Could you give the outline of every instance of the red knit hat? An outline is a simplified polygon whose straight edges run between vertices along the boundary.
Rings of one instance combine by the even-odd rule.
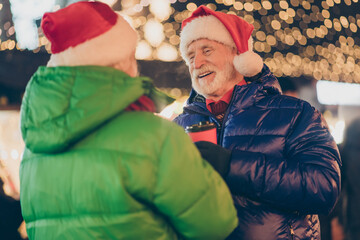
[[[188,59],[186,54],[188,45],[194,41],[203,38],[216,41],[225,44],[229,46],[234,47],[238,50],[238,55],[234,57],[233,63],[236,70],[244,76],[250,77],[255,75],[261,71],[263,66],[263,61],[261,57],[253,51],[253,40],[251,36],[254,27],[243,19],[235,15],[214,11],[202,5],[193,12],[191,16],[182,22],[182,29],[180,39],[180,49],[182,56],[188,65]]]
[[[51,48],[52,54],[47,66],[53,66],[100,65],[107,66],[116,63],[129,56],[135,51],[137,40],[137,34],[125,19],[116,13],[106,4],[99,2],[91,2],[84,1],[74,3],[64,8],[52,13],[45,13],[42,19],[41,26],[45,35],[51,43]]]

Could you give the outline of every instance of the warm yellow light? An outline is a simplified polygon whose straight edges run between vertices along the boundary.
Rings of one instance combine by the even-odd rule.
[[[246,2],[244,5],[244,9],[249,12],[253,11],[253,9],[254,9],[252,4],[250,2]]]
[[[265,46],[264,43],[260,42],[255,42],[254,45],[255,50],[258,52],[263,52],[265,50]]]
[[[15,41],[11,40],[12,41],[9,41],[8,45],[8,49],[11,50],[13,50],[14,49],[16,44]]]
[[[169,42],[173,45],[178,45],[180,42],[180,37],[176,35],[174,35],[170,37]]]
[[[188,3],[186,7],[188,10],[192,12],[196,10],[197,9],[197,5],[195,3],[191,2],[192,3]]]
[[[266,9],[262,8],[258,11],[259,13],[259,14],[263,16],[267,15],[267,11],[268,12]]]
[[[229,6],[230,6],[234,4],[235,0],[224,0],[224,5]]]
[[[245,19],[248,23],[253,24],[254,22],[255,21],[253,16],[248,14],[244,16],[244,21]]]
[[[321,4],[322,8],[325,9],[329,9],[329,8],[328,4],[324,1],[322,1]]]
[[[302,34],[301,33],[298,28],[297,29],[296,27],[292,29],[292,33],[293,37],[297,40],[299,40]]]
[[[346,44],[347,42],[346,38],[344,36],[340,36],[339,38],[339,42],[342,44]]]
[[[282,9],[287,9],[289,6],[287,2],[287,1],[282,0],[278,2],[280,3],[279,4]]]
[[[153,46],[155,47],[160,45],[164,39],[165,37],[163,31],[163,25],[160,23],[152,19],[145,24],[144,29],[144,36],[147,41]]]
[[[298,42],[302,45],[306,45],[307,43],[307,38],[306,37],[302,35],[300,39],[298,39]]]
[[[173,29],[173,25],[170,23],[166,23],[164,24],[163,25],[165,33],[166,32],[174,30]]]
[[[330,17],[330,12],[329,11],[324,9],[323,11],[322,9],[322,16],[327,19],[328,18]]]
[[[342,27],[341,28],[341,23],[336,19],[333,20],[334,24],[333,22],[334,28],[335,30],[339,32],[341,31]]]
[[[234,5],[233,5],[236,10],[243,10],[243,6],[244,8],[243,3],[239,2],[235,2]]]
[[[169,120],[173,120],[175,117],[181,113],[182,113],[184,104],[187,99],[187,96],[183,96],[179,98],[174,102],[163,109],[161,113],[159,113],[159,116],[163,117]],[[178,90],[171,90],[170,93],[175,94],[173,93],[178,94],[179,90],[181,93],[181,90],[176,88],[174,88]]]
[[[350,23],[350,30],[355,33],[356,31],[357,33],[357,28],[356,24],[352,23]]]
[[[140,27],[141,25],[141,20],[139,18],[135,18],[133,21],[133,27],[136,29]]]
[[[12,190],[19,191],[19,167],[21,160],[21,156],[24,146],[19,129],[20,114],[19,111],[0,111],[0,171],[0,175],[2,175],[3,166],[6,166],[6,172],[10,175],[13,182],[15,188]]]
[[[165,61],[173,61],[177,59],[178,58],[178,54],[177,49],[173,46],[169,44],[165,43],[163,43],[157,50],[157,56],[160,60]]]
[[[332,28],[333,25],[331,20],[330,19],[326,19],[324,20],[324,24],[328,29]]]
[[[334,1],[332,0],[326,0],[326,2],[329,7],[333,7],[334,5]]]
[[[277,20],[273,20],[271,23],[272,28],[276,30],[279,30],[281,27],[281,23]]]
[[[217,8],[215,4],[209,3],[211,4],[207,4],[206,6],[211,9],[215,11]]]
[[[289,7],[286,11],[289,16],[291,17],[295,17],[296,13],[294,9],[290,8]]]
[[[328,28],[327,28],[323,25],[321,25],[320,27],[321,31],[322,29],[323,37],[327,35],[328,33]]]
[[[260,11],[258,10],[262,9],[262,7],[260,3],[258,2],[254,2],[252,3],[255,10]]]
[[[266,37],[266,35],[263,31],[260,31],[256,32],[256,38],[260,41],[265,41]]]
[[[299,5],[299,1],[297,0],[290,0],[291,5],[295,7],[298,7]]]
[[[289,17],[288,13],[284,11],[280,11],[279,13],[279,17],[283,20],[287,20]]]
[[[336,82],[340,81],[339,80],[339,78],[338,74],[337,74],[333,72],[330,74],[330,80]]]
[[[141,6],[145,7],[150,5],[150,0],[141,0],[140,3]]]
[[[266,42],[271,46],[275,46],[277,42],[275,37],[271,35],[268,35],[266,38]]]
[[[165,35],[168,39],[169,38],[175,35],[176,33],[177,32],[173,29],[171,29],[166,31],[165,30]]]
[[[342,16],[340,17],[340,21],[342,25],[344,28],[348,28],[349,27],[349,23],[346,17]]]
[[[321,80],[323,76],[321,71],[319,70],[317,70],[313,72],[313,75],[316,80]]]
[[[291,35],[287,35],[286,34],[285,39],[286,44],[291,45],[289,46],[294,45],[295,41],[293,37]]]
[[[145,41],[144,40],[140,42],[139,42],[137,46],[135,55],[136,59],[149,59],[151,57],[152,53],[152,49],[150,45]]]
[[[49,43],[49,42],[45,36],[44,36],[39,39],[40,41],[40,45],[45,45]]]
[[[159,20],[163,21],[169,18],[171,11],[170,2],[167,0],[151,0],[150,5],[150,9],[149,7],[150,12],[154,14]]]
[[[2,50],[6,50],[8,47],[8,41],[5,41],[1,43],[1,48],[0,49]]]
[[[321,28],[316,28],[314,29],[315,31],[315,35],[319,38],[323,38],[323,32]]]
[[[8,32],[9,36],[13,35],[15,33],[15,29],[14,26],[11,26],[8,30]]]
[[[311,6],[311,4],[309,2],[305,1],[303,1],[302,4],[303,8],[307,10],[310,10]]]
[[[349,37],[347,38],[348,46],[352,47],[353,45],[354,47],[355,42],[353,38],[352,37]]]
[[[271,52],[271,46],[265,42],[264,45],[265,47],[264,52],[267,53]]]
[[[137,4],[133,7],[133,11],[135,11],[137,13],[141,12],[143,10],[143,6],[139,4]]]
[[[264,9],[269,10],[272,8],[272,5],[270,1],[265,0],[265,1],[262,2],[262,4],[264,8]]]

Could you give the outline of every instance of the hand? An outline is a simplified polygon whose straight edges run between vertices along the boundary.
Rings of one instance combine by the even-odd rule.
[[[195,142],[195,144],[200,152],[203,158],[212,165],[215,170],[224,178],[226,177],[230,169],[230,165],[231,151],[213,143],[204,141],[198,141],[200,142]]]

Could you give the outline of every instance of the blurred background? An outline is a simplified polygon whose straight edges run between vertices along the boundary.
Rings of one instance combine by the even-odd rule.
[[[360,115],[360,17],[358,0],[282,0],[278,1],[258,0],[246,0],[242,1],[228,0],[200,1],[192,0],[103,0],[115,10],[123,13],[139,33],[140,39],[135,56],[139,61],[140,73],[153,79],[157,87],[175,97],[177,101],[162,112],[164,116],[172,118],[181,112],[182,106],[191,88],[191,82],[187,67],[181,59],[178,49],[180,38],[181,22],[190,15],[201,3],[212,9],[238,15],[254,25],[254,50],[260,54],[273,73],[278,77],[284,93],[309,101],[313,106],[323,113],[338,144],[342,144],[347,126]],[[19,111],[22,97],[27,83],[40,64],[45,66],[50,56],[50,46],[40,29],[41,16],[46,12],[57,10],[77,1],[65,0],[0,0],[0,177],[4,183],[4,192],[16,199],[19,195],[19,165],[24,145],[19,130]]]

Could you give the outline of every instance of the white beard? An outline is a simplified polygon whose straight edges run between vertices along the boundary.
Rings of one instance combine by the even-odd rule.
[[[236,71],[232,63],[228,62],[225,66],[223,70],[219,70],[214,66],[204,65],[199,69],[194,70],[191,75],[192,79],[192,86],[195,91],[207,98],[215,97],[220,98],[227,92],[235,86],[239,82],[236,78]],[[197,77],[199,74],[210,71],[208,72],[215,72],[212,74],[216,74],[213,80],[202,79]]]

